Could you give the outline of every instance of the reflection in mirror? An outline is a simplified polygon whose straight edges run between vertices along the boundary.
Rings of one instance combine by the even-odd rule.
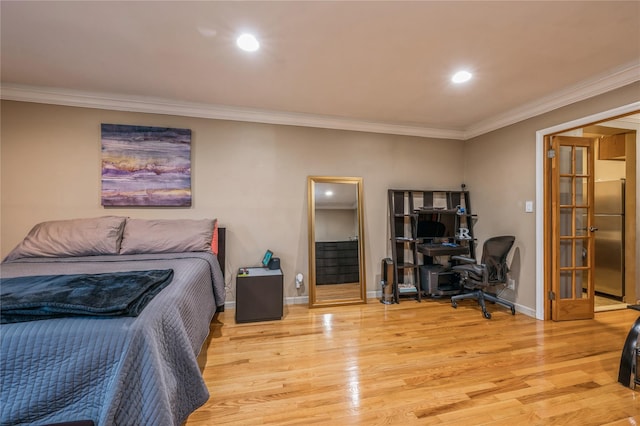
[[[366,303],[366,291],[363,242],[362,183],[362,178],[344,177],[308,177],[309,248],[309,303],[310,307],[361,303]]]

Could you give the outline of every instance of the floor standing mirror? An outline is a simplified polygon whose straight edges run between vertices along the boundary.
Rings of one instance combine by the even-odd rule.
[[[362,178],[352,177],[331,177],[309,176],[308,181],[309,257],[309,306],[314,307],[366,303],[366,293],[362,198]]]

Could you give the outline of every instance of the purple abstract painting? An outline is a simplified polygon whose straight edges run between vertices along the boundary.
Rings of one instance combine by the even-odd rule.
[[[102,153],[102,206],[158,206],[187,207],[191,205],[191,129],[186,129],[125,125],[101,124]]]

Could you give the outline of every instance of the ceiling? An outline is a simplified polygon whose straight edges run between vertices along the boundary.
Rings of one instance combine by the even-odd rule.
[[[357,209],[357,202],[358,194],[356,185],[352,183],[342,183],[314,182],[314,193],[315,209],[346,209],[353,210]]]
[[[7,99],[180,115],[458,139],[465,139],[640,80],[640,2],[590,1],[406,1],[288,1],[114,2],[2,1],[0,7],[1,97]],[[262,49],[252,53],[237,50],[234,39],[244,30],[256,34]],[[452,73],[463,67],[475,76],[467,84],[455,85],[449,81]]]

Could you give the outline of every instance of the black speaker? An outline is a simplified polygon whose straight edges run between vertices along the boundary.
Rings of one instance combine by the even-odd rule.
[[[394,266],[392,258],[386,258],[382,259],[381,280],[382,294],[381,303],[388,304],[394,303],[393,293],[394,281]]]
[[[268,265],[268,269],[271,270],[276,270],[280,269],[280,259],[277,257],[272,257],[269,262]]]

